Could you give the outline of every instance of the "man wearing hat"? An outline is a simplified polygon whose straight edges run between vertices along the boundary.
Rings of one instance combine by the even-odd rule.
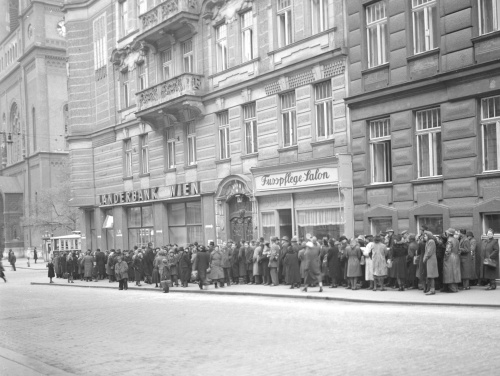
[[[286,252],[283,259],[283,263],[285,270],[285,283],[290,285],[290,289],[292,289],[296,286],[300,288],[301,283],[301,279],[298,254],[301,248],[298,244],[298,240],[296,236],[294,236],[291,241],[291,245],[286,248]]]
[[[288,236],[283,236],[281,240],[281,244],[279,256],[279,282],[283,284],[286,280],[286,270],[283,263],[285,255],[286,255],[290,246],[290,240]]]
[[[272,285],[270,286],[276,286],[279,284],[278,275],[278,269],[280,253],[280,248],[278,244],[278,238],[276,237],[272,237],[271,240],[269,260],[269,272],[271,277]]]
[[[253,241],[247,242],[249,241],[245,242],[245,250],[246,268],[246,272],[247,280],[248,284],[253,284],[253,257],[255,246],[255,241],[251,240]]]
[[[443,282],[447,288],[449,292],[458,292],[458,284],[461,282],[459,241],[455,237],[455,229],[449,228],[446,232],[448,238],[447,239],[446,247],[443,265]]]

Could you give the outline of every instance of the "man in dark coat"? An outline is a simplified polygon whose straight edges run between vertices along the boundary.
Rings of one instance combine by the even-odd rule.
[[[63,277],[64,279],[64,274],[67,273],[67,254],[65,251],[61,256],[59,266],[60,264],[61,274]]]
[[[248,284],[253,284],[253,258],[255,247],[255,243],[252,239],[251,243],[245,242],[245,250],[246,268],[246,272],[247,276]]]
[[[199,284],[199,288],[203,291],[203,285],[207,285],[207,270],[210,264],[210,254],[206,252],[206,248],[204,246],[200,246],[197,253],[193,266],[192,270],[198,272]]]
[[[105,271],[105,256],[103,252],[98,248],[95,255],[97,270],[97,277],[99,280],[104,279]]]
[[[35,261],[35,265],[37,262],[38,256],[36,247],[34,247],[33,253],[33,257]]]
[[[283,258],[283,264],[285,271],[285,283],[290,285],[290,289],[293,289],[296,285],[296,287],[300,287],[301,283],[301,278],[300,271],[298,254],[301,248],[297,242],[297,237],[293,237],[291,241],[291,245],[287,244],[283,247],[286,252]]]
[[[284,259],[287,253],[290,246],[290,240],[287,236],[283,236],[281,240],[281,244],[280,248],[279,257],[278,274],[279,282],[287,284],[286,281],[286,269],[284,265]]]
[[[239,280],[239,244],[233,243],[231,247],[232,256],[231,259],[232,279],[234,284],[238,284]]]
[[[232,268],[231,270],[231,257],[232,253],[231,249],[232,241],[228,240],[226,245],[223,245],[222,250],[222,265],[224,273],[224,277],[225,281],[227,283],[227,287],[231,285]]]
[[[144,265],[144,270],[145,282],[149,284],[152,284],[152,279],[153,265],[155,256],[152,247],[152,243],[148,243],[148,246],[145,252],[143,261]]]
[[[329,246],[327,256],[327,260],[328,270],[330,278],[331,288],[337,288],[339,282],[343,279],[341,263],[339,252],[339,247],[335,243],[335,242],[332,238],[329,242]]]
[[[191,254],[188,249],[184,249],[183,247],[180,247],[178,257],[179,261],[178,266],[179,264],[179,273],[181,281],[181,286],[184,287],[188,287],[188,283],[190,278],[191,270]]]

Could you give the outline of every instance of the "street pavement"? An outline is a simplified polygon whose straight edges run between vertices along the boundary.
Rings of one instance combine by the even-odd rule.
[[[8,283],[0,282],[0,375],[67,374],[89,375],[99,373],[114,375],[255,375],[335,375],[339,374],[360,375],[438,375],[497,374],[500,367],[498,309],[477,307],[454,307],[357,303],[276,297],[218,295],[211,292],[194,294],[136,290],[118,291],[117,284],[91,282],[87,285],[110,285],[116,288],[63,288],[63,281],[59,279],[55,285],[30,285],[31,281],[47,281],[45,268],[18,269],[15,273],[6,266]],[[282,286],[258,288],[289,290]],[[439,294],[443,296],[476,293],[469,291],[456,294]],[[253,286],[231,286],[228,290]],[[400,295],[420,293],[409,291]],[[387,295],[399,293],[388,290]]]

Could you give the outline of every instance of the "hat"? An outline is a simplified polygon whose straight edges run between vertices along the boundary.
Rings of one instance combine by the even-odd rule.
[[[358,235],[357,240],[364,241],[365,239],[366,238],[362,235]]]
[[[450,235],[454,235],[455,231],[455,229],[451,228],[449,228],[446,232]]]
[[[472,236],[474,236],[472,232],[471,231],[467,231],[466,236],[474,237]]]
[[[167,259],[163,259],[162,262],[164,264],[168,264],[168,260]]]
[[[291,242],[297,242],[298,240],[297,236],[293,236],[291,240]]]
[[[283,236],[281,240],[283,240],[289,242],[290,240],[288,236]]]
[[[393,232],[394,234],[394,230],[391,228],[390,228],[386,230],[386,233]]]
[[[405,230],[401,232],[401,235],[404,235],[408,233],[408,230]]]

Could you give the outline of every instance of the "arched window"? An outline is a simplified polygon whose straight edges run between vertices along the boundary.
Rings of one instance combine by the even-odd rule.
[[[10,114],[10,133],[11,135],[10,162],[14,163],[18,162],[21,158],[21,133],[19,115],[18,107],[16,103],[13,103]]]
[[[32,109],[32,133],[33,147],[33,151],[36,152],[37,150],[37,138],[36,119],[36,114],[34,106]]]

